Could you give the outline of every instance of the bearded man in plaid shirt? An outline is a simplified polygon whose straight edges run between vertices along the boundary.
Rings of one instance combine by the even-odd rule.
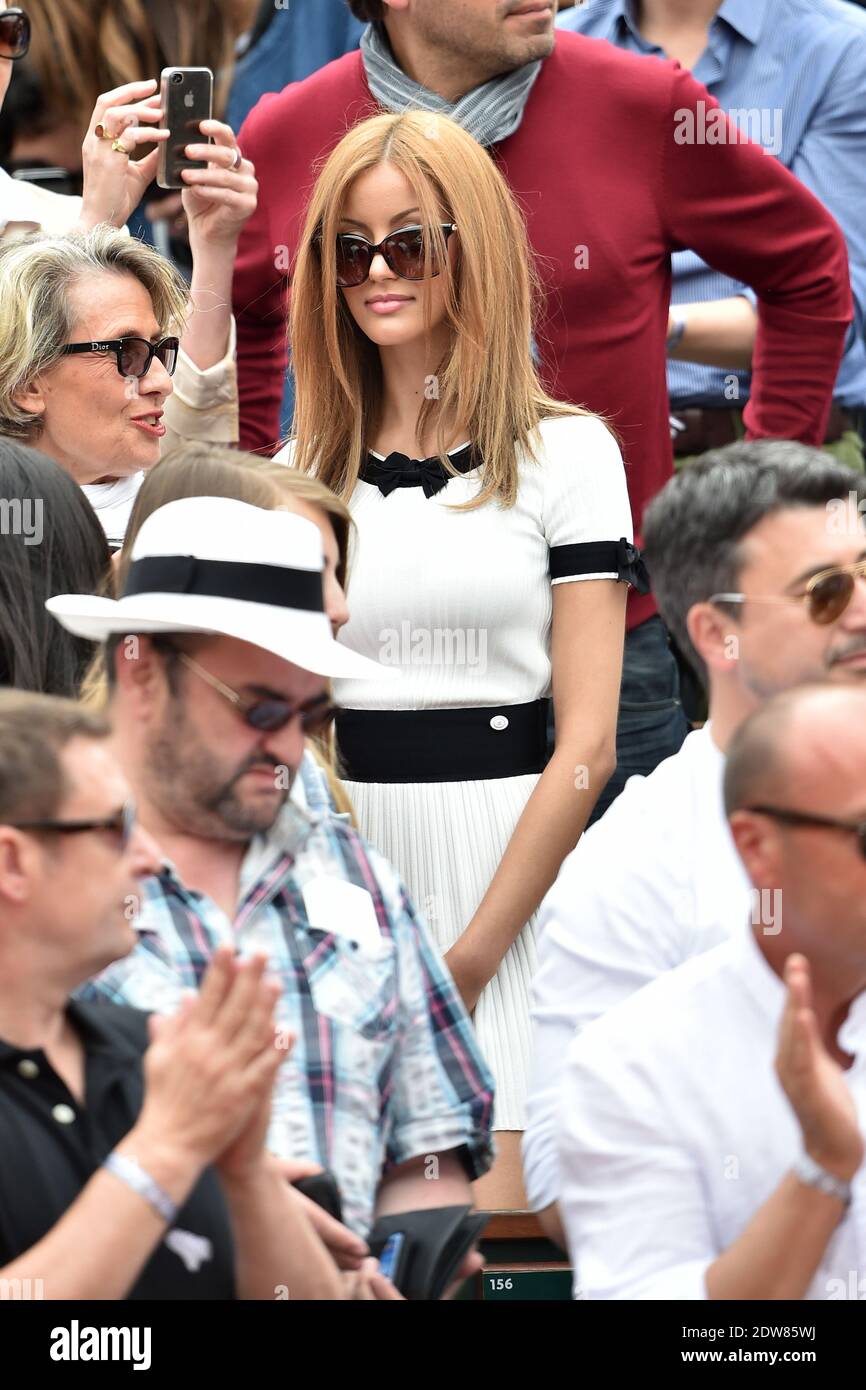
[[[145,881],[137,918],[138,945],[85,988],[84,995],[166,1013],[175,1010],[185,990],[196,989],[216,948],[230,942],[241,955],[263,951],[283,988],[276,1017],[293,1049],[277,1080],[269,1146],[281,1159],[307,1159],[334,1172],[358,1254],[376,1215],[472,1202],[470,1183],[491,1165],[492,1080],[453,982],[394,870],[329,804],[323,779],[305,746],[305,736],[320,730],[330,713],[326,675],[381,673],[376,665],[335,643],[322,607],[320,532],[306,519],[221,498],[194,498],[168,503],[145,521],[136,541],[124,595],[119,601],[70,595],[49,599],[49,608],[70,631],[105,640],[116,751],[135,793],[141,821],[166,854],[159,874]]]

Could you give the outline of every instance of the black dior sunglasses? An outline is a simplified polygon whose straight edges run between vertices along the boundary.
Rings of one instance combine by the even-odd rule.
[[[48,820],[8,823],[11,827],[22,830],[59,833],[81,833],[99,831],[106,831],[116,834],[119,838],[119,848],[122,853],[127,849],[133,833],[136,822],[136,807],[134,802],[128,801],[111,816],[103,819],[62,821]]]
[[[155,356],[162,364],[169,375],[173,375],[176,367],[179,348],[179,338],[171,335],[154,344],[142,338],[136,337],[68,344],[63,347],[63,354],[114,353],[118,372],[124,378],[142,378],[147,374]]]
[[[19,8],[11,8],[0,11],[0,57],[12,61],[24,57],[28,52],[31,36],[31,27],[29,17]]]
[[[342,233],[337,235],[335,243],[337,285],[344,288],[360,286],[369,276],[373,260],[377,254],[381,254],[390,270],[399,277],[411,281],[419,281],[427,278],[426,266],[428,244],[425,229],[417,224],[396,230],[375,246],[358,234]],[[435,245],[430,245],[430,277],[438,276],[442,269]],[[447,247],[448,238],[458,229],[454,223],[439,224]],[[321,249],[321,237],[315,243]]]

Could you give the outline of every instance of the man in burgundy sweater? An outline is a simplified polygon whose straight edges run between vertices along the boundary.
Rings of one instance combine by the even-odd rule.
[[[852,307],[845,242],[834,219],[796,178],[763,151],[707,118],[717,102],[674,62],[648,63],[613,46],[554,28],[556,5],[542,0],[347,0],[356,17],[370,21],[360,49],[258,103],[239,133],[244,155],[256,163],[260,205],[241,236],[235,279],[242,447],[269,452],[278,438],[286,362],[287,276],[318,165],[352,124],[381,110],[417,105],[451,114],[490,148],[522,207],[547,294],[537,338],[547,390],[608,417],[622,441],[637,534],[645,505],[672,473],[665,353],[672,251],[690,247],[710,265],[754,288],[758,314],[751,396],[744,415],[748,438],[780,437],[821,444]],[[600,799],[597,814],[631,773],[645,773],[678,748],[688,729],[680,705],[676,668],[651,596],[630,595],[615,779]]]

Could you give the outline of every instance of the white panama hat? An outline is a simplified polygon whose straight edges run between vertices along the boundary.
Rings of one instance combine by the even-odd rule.
[[[288,511],[271,511],[229,498],[195,497],[169,502],[146,518],[134,543],[124,594],[118,601],[91,595],[58,595],[47,600],[46,607],[68,632],[98,642],[115,635],[179,632],[211,633],[244,640],[308,671],[325,676],[375,679],[396,674],[395,668],[382,665],[336,642],[324,610],[322,578],[323,560],[321,533],[310,520]]]

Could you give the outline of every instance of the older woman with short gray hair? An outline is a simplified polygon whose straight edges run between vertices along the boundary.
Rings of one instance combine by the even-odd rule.
[[[152,248],[103,223],[92,230],[51,237],[35,236],[0,246],[0,434],[37,447],[57,461],[83,487],[103,522],[110,542],[118,546],[143,473],[157,462],[163,447],[219,428],[219,416],[197,422],[195,406],[180,401],[171,416],[174,373],[189,305],[188,289],[178,271]],[[234,388],[228,382],[223,409],[235,416]]]

